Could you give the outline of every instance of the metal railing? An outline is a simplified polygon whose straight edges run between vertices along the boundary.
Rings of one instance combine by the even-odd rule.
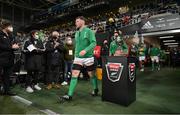
[[[124,19],[122,18],[118,18],[118,19],[114,24],[110,25],[106,25],[106,30],[104,31],[109,31],[110,29],[110,31],[115,28],[119,29],[123,27],[130,26],[130,25],[139,23],[143,20],[145,20],[154,16],[156,16],[162,14],[169,14],[167,13],[171,14],[175,14],[179,13],[178,9],[172,9],[162,10],[158,10],[154,9],[156,10],[152,10],[148,12],[144,12],[140,14],[134,14],[132,17],[135,15],[141,15],[145,13],[149,14],[146,16],[142,16],[134,18],[131,18],[127,21],[130,21],[126,24],[124,24],[122,20]]]

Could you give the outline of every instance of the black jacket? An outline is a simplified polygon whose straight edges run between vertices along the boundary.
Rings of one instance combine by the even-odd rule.
[[[68,61],[72,61],[74,58],[74,51],[75,49],[73,44],[71,45],[65,44],[65,60]],[[72,53],[72,54],[71,55],[71,53]]]
[[[63,42],[59,41],[61,40],[57,41],[60,45],[58,47],[54,48],[55,44],[55,43],[51,37],[46,43],[45,45],[46,53],[46,64],[49,66],[59,66],[63,64],[64,62],[64,52],[65,50]]]
[[[109,48],[108,44],[103,44],[101,50],[101,55],[104,56],[109,56]]]
[[[4,32],[0,31],[0,66],[4,67],[5,66],[12,66],[14,63],[14,52],[13,52],[14,50],[12,49],[13,39],[12,37],[6,35]]]
[[[33,39],[35,38],[31,38],[25,42],[24,46],[25,62],[25,69],[29,70],[31,71],[36,70],[40,71],[42,69],[43,59],[43,53],[45,52],[38,50],[33,50],[31,53],[27,48],[28,46],[32,44],[38,49],[42,49],[40,50],[44,49],[43,44],[41,40]]]

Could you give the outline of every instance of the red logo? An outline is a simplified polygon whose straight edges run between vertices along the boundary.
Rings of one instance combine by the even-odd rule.
[[[107,65],[106,63],[106,68],[108,79],[113,82],[116,82],[120,80],[123,69],[124,66],[120,63],[108,63]]]
[[[135,66],[136,68],[135,63],[129,63],[129,78],[132,83],[135,79]]]

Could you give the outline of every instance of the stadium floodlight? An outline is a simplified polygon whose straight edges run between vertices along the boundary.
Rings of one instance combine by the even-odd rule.
[[[158,37],[161,39],[172,38],[175,36],[161,36],[163,37]]]
[[[168,45],[168,47],[178,47],[178,45]]]
[[[178,45],[180,43],[166,43],[163,45]]]
[[[177,40],[163,40],[164,43],[175,42]]]

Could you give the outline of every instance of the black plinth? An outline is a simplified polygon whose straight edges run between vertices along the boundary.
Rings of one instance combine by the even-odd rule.
[[[136,100],[136,64],[135,66],[136,59],[133,57],[122,57],[118,56],[116,57],[103,57],[103,70],[102,89],[102,99],[103,101],[107,101],[122,105],[127,106]]]

